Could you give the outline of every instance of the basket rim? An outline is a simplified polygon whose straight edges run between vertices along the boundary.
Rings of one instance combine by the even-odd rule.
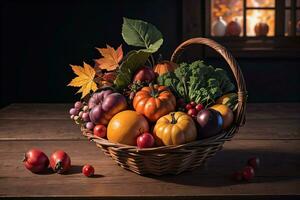
[[[179,145],[168,145],[149,148],[139,148],[136,146],[128,145],[119,143],[115,143],[111,142],[107,139],[96,136],[92,134],[89,130],[82,127],[81,126],[81,130],[84,136],[88,138],[89,140],[94,142],[102,146],[107,146],[113,148],[117,150],[125,150],[129,152],[133,152],[137,153],[138,152],[151,153],[159,151],[160,152],[165,151],[169,151],[182,149],[190,147],[205,145],[209,145],[216,142],[223,142],[227,141],[231,139],[231,135],[238,130],[238,126],[234,124],[231,128],[216,135],[207,138],[199,139],[196,140],[191,142]]]

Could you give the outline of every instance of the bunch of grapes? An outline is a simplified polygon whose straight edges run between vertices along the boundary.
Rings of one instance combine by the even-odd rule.
[[[89,109],[87,105],[86,104],[79,101],[78,101],[74,103],[74,107],[70,109],[69,114],[70,112],[70,118],[74,120],[76,124],[84,124],[87,129],[93,130],[94,126],[95,126],[93,122],[90,121],[89,113]]]

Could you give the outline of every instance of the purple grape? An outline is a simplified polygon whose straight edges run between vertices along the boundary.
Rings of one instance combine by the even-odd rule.
[[[87,112],[85,112],[82,114],[82,118],[85,122],[89,122],[90,120],[89,113]]]
[[[75,102],[74,107],[79,110],[82,106],[82,103],[80,101],[76,101],[78,102]]]
[[[93,130],[94,126],[95,125],[91,122],[87,122],[86,124],[86,128],[92,130]]]
[[[78,114],[78,110],[75,108],[71,108],[69,112],[71,116],[72,115],[77,115]]]

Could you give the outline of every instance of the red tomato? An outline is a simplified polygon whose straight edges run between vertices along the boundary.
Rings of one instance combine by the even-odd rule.
[[[95,126],[93,131],[94,135],[99,136],[97,137],[105,138],[106,136],[107,128],[103,125],[99,124],[101,125],[97,125]]]
[[[94,175],[94,171],[95,171],[93,167],[94,166],[88,165],[84,165],[82,169],[82,172],[85,176],[90,177]]]
[[[67,153],[61,150],[58,150],[51,155],[50,160],[50,165],[53,170],[58,173],[61,174],[69,170],[71,166],[71,160]]]
[[[23,161],[25,165],[25,167],[29,170],[34,173],[38,173],[43,171],[48,168],[49,164],[49,160],[47,156],[41,150],[37,149],[31,149],[25,153],[25,157]]]
[[[137,146],[140,148],[149,148],[154,146],[154,142],[155,142],[153,137],[152,134],[148,133],[144,133],[138,137],[137,140]]]

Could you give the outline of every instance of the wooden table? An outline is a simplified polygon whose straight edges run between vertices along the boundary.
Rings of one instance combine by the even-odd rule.
[[[104,156],[101,150],[81,136],[79,129],[69,118],[68,111],[71,105],[61,104],[13,104],[0,110],[0,197],[58,197],[65,198],[74,196],[79,199],[96,197],[106,199],[156,199],[160,198],[181,199],[239,199],[243,197],[249,199],[274,199],[299,198],[300,190],[300,104],[249,104],[247,112],[247,123],[235,137],[232,141],[226,143],[223,150],[210,160],[206,166],[192,172],[186,172],[176,176],[169,175],[160,177],[150,176],[144,177],[125,170],[116,165],[112,160]],[[24,153],[32,147],[40,148],[48,155],[55,150],[63,149],[71,156],[73,168],[67,175],[48,173],[41,175],[36,175],[25,169],[21,161]],[[242,168],[250,156],[258,156],[261,160],[261,168],[257,171],[255,180],[249,182],[237,182],[230,179],[232,172]],[[86,178],[81,173],[81,166],[87,163],[94,165],[97,175],[93,178]]]

